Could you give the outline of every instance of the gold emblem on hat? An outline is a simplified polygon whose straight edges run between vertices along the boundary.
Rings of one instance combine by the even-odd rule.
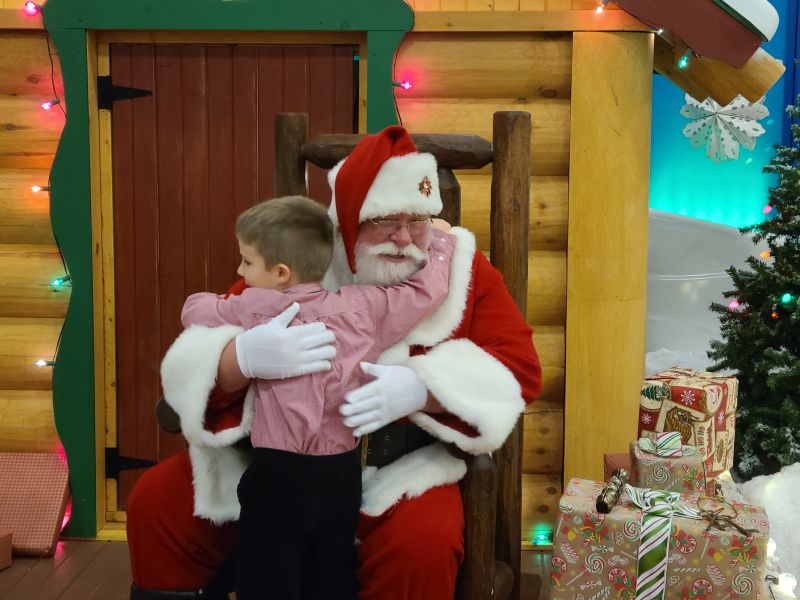
[[[431,196],[432,187],[431,183],[428,177],[426,175],[419,184],[418,188],[420,193],[427,197]]]

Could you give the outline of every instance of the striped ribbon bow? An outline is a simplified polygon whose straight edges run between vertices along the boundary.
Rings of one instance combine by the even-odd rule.
[[[681,436],[679,432],[665,432],[656,434],[656,439],[654,440],[647,438],[640,438],[638,443],[641,450],[653,454],[663,457],[680,457],[683,455],[682,448]]]
[[[680,494],[661,490],[641,489],[626,485],[626,492],[633,503],[643,510],[639,539],[636,591],[636,600],[663,600],[666,586],[669,542],[672,526],[673,515],[695,518],[701,518],[698,510],[680,505]]]

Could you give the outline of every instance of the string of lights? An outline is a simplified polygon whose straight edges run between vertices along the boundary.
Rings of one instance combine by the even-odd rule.
[[[49,111],[57,106],[66,119],[66,113],[56,87],[55,74],[55,68],[50,37],[46,34],[47,53],[50,66],[50,77],[52,93],[52,97],[41,102],[39,106],[42,110]],[[54,230],[53,235],[59,255],[64,275],[52,279],[49,283],[55,293],[64,287],[71,287],[72,278],[69,272],[57,237]],[[27,0],[22,9],[27,16],[34,18],[41,18],[42,5]],[[52,360],[39,359],[34,364],[39,367],[55,367],[55,361],[62,338],[63,327],[55,346]],[[50,175],[46,184],[34,184],[29,189],[36,194],[51,192]]]

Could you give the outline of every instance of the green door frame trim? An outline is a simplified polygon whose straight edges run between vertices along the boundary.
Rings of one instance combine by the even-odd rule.
[[[402,0],[295,0],[291,3],[274,0],[131,0],[112,2],[106,0],[48,0],[42,10],[45,28],[49,31],[59,54],[64,81],[67,118],[50,175],[51,223],[71,276],[72,292],[53,373],[53,397],[56,426],[68,458],[73,512],[65,534],[90,538],[97,533],[95,422],[93,256],[90,165],[87,32],[103,30],[124,31],[286,31],[309,32],[331,31],[367,33],[367,130],[372,133],[397,122],[392,75],[394,55],[402,38],[413,26],[413,10]]]

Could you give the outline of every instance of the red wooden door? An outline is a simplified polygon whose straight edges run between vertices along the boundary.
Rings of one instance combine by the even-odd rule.
[[[311,134],[355,131],[357,94],[354,88],[354,46],[275,46],[111,44],[112,84],[153,91],[153,96],[114,103],[112,114],[112,151],[113,155],[118,436],[119,455],[158,461],[184,448],[183,437],[162,432],[155,422],[154,405],[161,394],[159,376],[160,359],[181,330],[179,312],[187,295],[201,290],[223,292],[235,281],[238,253],[233,227],[236,216],[249,206],[274,195],[274,117],[277,112],[308,112]],[[309,195],[328,204],[331,198],[324,173],[314,168],[309,172]],[[119,478],[119,509],[123,509],[133,484],[142,470],[123,471]]]

